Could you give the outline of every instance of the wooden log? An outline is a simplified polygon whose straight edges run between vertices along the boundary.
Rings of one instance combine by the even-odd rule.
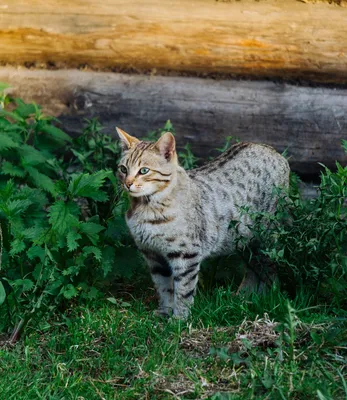
[[[179,147],[189,142],[193,151],[198,157],[206,158],[217,154],[215,148],[223,146],[226,137],[230,135],[245,141],[253,141],[271,145],[281,152],[287,149],[292,169],[304,177],[317,176],[320,169],[318,162],[323,162],[329,167],[334,167],[335,159],[346,165],[347,157],[340,145],[342,137],[347,139],[347,90],[338,89],[301,87],[270,82],[216,80],[186,77],[166,77],[122,74],[98,72],[85,72],[74,70],[38,71],[8,68],[0,70],[0,81],[8,82],[12,87],[11,91],[13,95],[41,104],[45,112],[59,117],[65,130],[73,134],[80,132],[85,118],[98,117],[105,127],[105,131],[114,134],[116,125],[136,136],[144,136],[147,132],[163,126],[169,118],[176,129]]]
[[[0,63],[41,66],[52,68],[75,68],[83,66],[104,70],[123,70],[182,71],[193,74],[228,74],[262,78],[299,79],[347,84],[347,9],[328,2],[308,5],[309,0],[302,1],[254,0],[229,1],[225,0],[193,0],[189,1],[145,0],[124,1],[120,0],[85,1],[55,0],[5,0],[0,7]],[[340,0],[335,2],[346,5],[347,1]]]

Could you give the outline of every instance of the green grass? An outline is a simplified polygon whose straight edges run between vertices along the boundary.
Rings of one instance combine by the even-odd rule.
[[[62,314],[54,313],[48,320],[35,323],[28,329],[29,334],[13,347],[3,345],[0,349],[0,399],[15,399],[80,399],[222,399],[343,399],[347,397],[346,322],[347,312],[321,307],[310,308],[310,299],[303,294],[299,295],[290,303],[276,288],[265,296],[253,295],[246,297],[235,297],[229,288],[220,287],[208,293],[198,293],[191,319],[186,322],[174,320],[166,321],[153,316],[154,306],[152,292],[148,292],[140,298],[133,298],[128,294],[123,295],[123,301],[118,294],[112,303],[106,299],[84,305],[76,304]]]

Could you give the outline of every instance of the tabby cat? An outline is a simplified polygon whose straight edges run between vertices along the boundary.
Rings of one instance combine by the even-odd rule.
[[[252,237],[248,228],[250,222],[239,207],[246,206],[255,211],[274,211],[276,203],[273,187],[288,187],[289,179],[289,167],[286,159],[269,146],[250,143],[238,143],[212,161],[201,167],[186,172],[178,163],[174,136],[167,131],[156,143],[141,141],[117,128],[123,150],[118,170],[120,179],[131,198],[131,204],[126,216],[127,223],[138,247],[143,254],[149,266],[152,278],[160,298],[158,314],[167,315],[172,314],[179,318],[186,318],[192,305],[198,279],[198,274],[201,262],[208,257],[231,253],[235,247],[235,237],[240,234],[246,238]],[[237,232],[230,228],[230,221],[237,221]]]

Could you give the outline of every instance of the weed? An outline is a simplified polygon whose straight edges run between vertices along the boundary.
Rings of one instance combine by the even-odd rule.
[[[117,180],[113,172],[120,153],[118,146],[109,136],[102,133],[101,125],[95,120],[88,121],[83,134],[74,141],[53,124],[54,119],[43,115],[39,106],[25,103],[21,100],[2,97],[3,108],[0,113],[0,160],[1,164],[0,187],[1,259],[0,282],[0,303],[8,309],[7,318],[1,322],[2,328],[16,326],[11,339],[16,341],[23,328],[30,322],[34,324],[45,313],[76,297],[94,298],[99,295],[99,287],[107,277],[130,277],[136,265],[141,263],[127,232],[123,216],[128,201],[119,191]],[[72,153],[69,159],[62,151],[68,143]]]

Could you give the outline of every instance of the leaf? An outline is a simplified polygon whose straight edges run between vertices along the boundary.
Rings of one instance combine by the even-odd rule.
[[[105,229],[104,227],[98,224],[91,222],[81,222],[79,225],[79,230],[86,235],[93,244],[94,245],[96,245],[99,238],[99,237],[98,233]]]
[[[79,244],[77,242],[77,240],[81,239],[82,237],[78,232],[71,230],[67,235],[67,241],[68,251],[70,252],[76,250],[79,246]]]
[[[4,132],[0,132],[0,151],[9,149],[14,148],[18,148],[19,146],[19,144],[17,143],[10,137]]]
[[[1,306],[4,302],[6,298],[6,292],[2,282],[0,280],[0,304]]]
[[[317,344],[319,346],[322,344],[324,339],[320,336],[322,335],[317,334],[317,333],[313,331],[309,333],[311,334],[310,335],[315,344]]]
[[[27,119],[30,115],[35,114],[36,110],[36,107],[32,104],[28,104],[18,98],[16,98],[15,101],[17,105],[15,112],[21,117]]]
[[[46,133],[56,140],[62,142],[72,142],[72,141],[71,137],[61,130],[53,125],[47,124],[46,124],[42,126],[40,130],[44,133]]]
[[[65,298],[70,299],[77,296],[78,294],[78,293],[76,289],[72,284],[69,284],[62,288],[62,293]]]
[[[44,227],[37,225],[33,226],[31,226],[22,231],[22,234],[25,239],[29,239],[30,240],[35,241],[40,237],[43,235],[47,228],[45,229]]]
[[[24,144],[18,150],[19,153],[21,157],[23,167],[24,166],[34,166],[40,164],[44,164],[48,159],[43,153],[35,149],[34,147]]]
[[[54,196],[56,195],[55,185],[53,180],[46,175],[40,172],[35,168],[31,166],[26,166],[25,168],[29,174],[36,186],[50,193]]]
[[[4,118],[1,118],[0,116],[0,128],[1,130],[5,130],[7,131],[6,127],[7,128],[10,128],[10,130],[13,125],[10,122]]]
[[[85,162],[88,157],[94,153],[94,151],[85,152],[81,153],[76,150],[72,148],[71,149],[72,153],[75,155],[82,164]]]
[[[20,188],[20,191],[16,193],[16,197],[20,199],[29,199],[38,206],[42,207],[46,205],[48,202],[48,200],[45,193],[40,189],[36,188],[31,188],[27,186],[25,186]]]
[[[100,291],[96,288],[94,287],[90,287],[89,291],[88,292],[85,297],[87,297],[89,299],[95,299],[100,295]]]
[[[2,169],[1,174],[5,175],[9,175],[13,177],[19,177],[23,178],[26,174],[26,173],[22,168],[18,167],[7,161],[4,161],[2,165]]]
[[[34,287],[34,283],[32,280],[28,279],[18,279],[14,281],[14,286],[17,287],[21,287],[23,292],[25,292],[29,291]]]
[[[87,246],[83,248],[83,253],[87,255],[93,254],[95,259],[99,261],[101,261],[102,257],[102,254],[100,249],[94,246]]]
[[[82,266],[78,266],[74,265],[75,266],[71,266],[61,272],[65,276],[69,275],[76,276],[79,274],[81,267]]]
[[[342,143],[342,147],[343,147],[345,152],[347,153],[347,140],[344,140],[343,138]]]
[[[25,212],[30,205],[32,205],[32,201],[28,199],[24,200],[16,199],[18,200],[11,200],[9,201],[5,204],[0,204],[0,208],[8,218],[13,218],[14,216],[18,216]]]
[[[320,400],[330,400],[332,399],[327,397],[319,390],[317,390],[317,395],[319,399]]]
[[[72,227],[78,225],[78,219],[77,217],[79,213],[79,209],[75,202],[69,202],[65,203],[63,200],[58,200],[50,207],[49,212],[49,221],[53,228],[57,233],[61,235],[65,235],[68,230]]]
[[[107,276],[109,272],[111,272],[114,267],[115,263],[115,249],[110,246],[106,246],[102,251],[102,267],[105,278]]]
[[[274,380],[271,377],[268,372],[265,372],[264,375],[263,379],[261,379],[262,384],[263,384],[266,389],[270,389],[274,384]]]
[[[21,116],[14,112],[10,112],[3,110],[0,111],[0,116],[7,117],[8,117],[18,122],[24,122],[24,120]]]
[[[104,182],[106,178],[110,175],[110,171],[101,170],[91,175],[87,173],[74,176],[68,187],[69,192],[75,197],[86,197],[91,198],[96,201],[100,201],[102,202],[107,201],[108,197],[106,193],[101,191],[100,189]]]
[[[45,255],[45,250],[41,247],[37,246],[33,246],[27,251],[27,255],[30,260],[34,260],[33,259],[38,257],[43,263]]]
[[[107,300],[111,303],[117,305],[118,303],[116,299],[112,297],[108,297]]]
[[[11,249],[9,253],[12,257],[13,256],[21,252],[25,249],[26,246],[23,240],[17,239],[16,239],[11,242]]]
[[[11,179],[9,180],[8,180],[5,186],[6,187],[0,187],[0,191],[1,199],[3,203],[7,202],[9,199],[13,194],[15,187],[14,181]]]

